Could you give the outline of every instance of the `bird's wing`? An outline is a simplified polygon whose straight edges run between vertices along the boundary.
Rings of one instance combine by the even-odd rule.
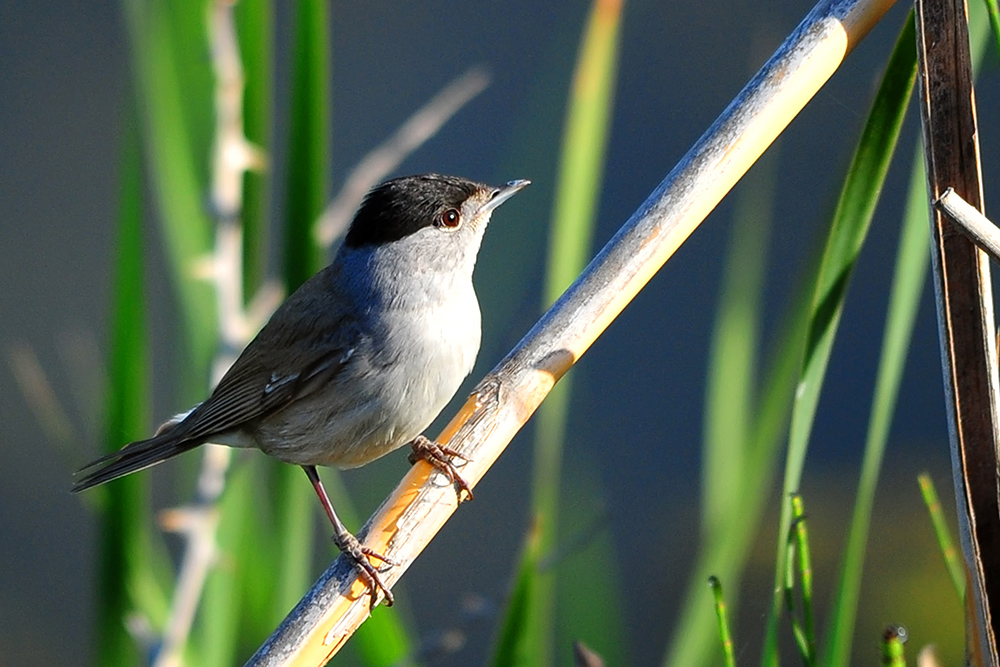
[[[344,315],[338,295],[329,291],[307,291],[303,297],[297,292],[277,311],[262,331],[247,347],[220,382],[209,398],[195,409],[178,427],[186,440],[206,439],[281,409],[325,386],[343,371],[354,354],[362,334],[355,318]]]
[[[340,297],[328,290],[315,290],[302,296],[297,292],[277,311],[262,331],[247,347],[223,378],[210,397],[177,424],[161,430],[152,438],[132,443],[85,466],[84,470],[100,466],[77,481],[72,490],[80,491],[156,464],[193,448],[221,433],[233,430],[250,421],[281,409],[323,387],[344,370],[359,344],[364,344],[364,336],[355,319],[339,314],[349,309],[338,307]]]
[[[198,439],[231,430],[245,423],[281,409],[324,386],[340,373],[353,353],[353,347],[333,347],[309,352],[307,356],[298,354],[298,360],[303,364],[296,370],[270,370],[267,364],[254,363],[242,368],[233,367],[233,371],[224,378],[210,398],[202,404],[189,417],[190,424],[184,434],[186,438]]]

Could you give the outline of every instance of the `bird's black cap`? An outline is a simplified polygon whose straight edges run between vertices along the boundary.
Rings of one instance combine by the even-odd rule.
[[[384,244],[399,240],[435,223],[441,213],[451,208],[459,209],[467,199],[487,186],[458,177],[427,174],[392,179],[379,185],[368,194],[355,216],[343,243],[348,247],[358,247]]]

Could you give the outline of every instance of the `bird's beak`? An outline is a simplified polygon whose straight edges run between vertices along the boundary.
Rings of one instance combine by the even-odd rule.
[[[502,186],[495,189],[487,202],[483,204],[477,215],[489,214],[496,208],[526,186],[530,184],[530,180],[521,179],[508,182]]]

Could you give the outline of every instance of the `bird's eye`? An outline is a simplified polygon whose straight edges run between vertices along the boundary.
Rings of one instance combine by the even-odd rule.
[[[447,228],[455,228],[459,226],[461,221],[461,214],[457,209],[451,208],[443,212],[440,217],[440,225]]]

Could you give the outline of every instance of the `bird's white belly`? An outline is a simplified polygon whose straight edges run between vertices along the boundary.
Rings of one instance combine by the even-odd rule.
[[[451,399],[473,367],[479,348],[481,333],[478,303],[470,289],[471,298],[451,299],[451,305],[422,310],[421,321],[405,310],[387,313],[377,330],[393,333],[371,343],[379,351],[377,355],[356,355],[342,378],[343,387],[336,391],[320,390],[302,402],[311,409],[288,410],[285,420],[278,413],[259,426],[255,439],[265,452],[287,462],[303,465],[326,465],[349,468],[365,464],[406,444],[425,430]]]

